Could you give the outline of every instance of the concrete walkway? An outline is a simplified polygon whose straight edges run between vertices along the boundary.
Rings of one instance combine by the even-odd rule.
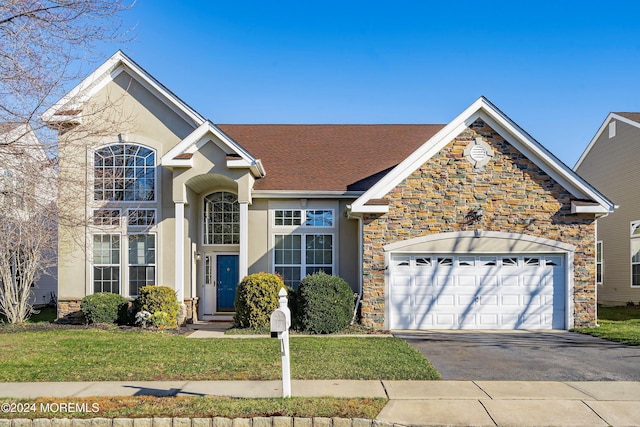
[[[547,426],[640,426],[640,382],[567,382],[487,381],[371,381],[325,380],[320,381],[294,380],[292,386],[293,396],[310,397],[334,396],[339,397],[378,397],[390,399],[376,419],[383,421],[405,425],[498,426],[542,425]],[[131,396],[135,395],[184,396],[281,397],[281,381],[196,381],[142,382],[125,382],[4,383],[0,383],[0,397],[14,398],[61,397],[73,398],[97,396]]]

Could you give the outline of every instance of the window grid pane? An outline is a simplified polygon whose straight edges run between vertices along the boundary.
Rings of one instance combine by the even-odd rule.
[[[204,200],[204,238],[205,244],[239,244],[240,236],[240,213],[239,204],[237,200],[237,195],[226,192],[218,192],[206,196]]]
[[[274,271],[282,275],[287,285],[296,288],[303,272],[305,276],[320,271],[333,275],[333,235],[327,234],[311,234],[307,235],[293,234],[286,235],[282,234],[274,235]]]
[[[632,257],[631,261],[632,267],[632,286],[640,286],[640,239],[631,239],[631,253]]]
[[[155,225],[156,221],[154,209],[138,209],[134,210],[128,210],[128,226],[150,226]]]
[[[305,226],[312,227],[333,227],[333,210],[307,210],[306,215]]]
[[[93,276],[94,292],[103,292],[120,293],[120,235],[93,235]]]
[[[302,210],[275,210],[274,217],[274,222],[275,226],[298,226],[302,224],[301,220],[302,214]]]
[[[148,148],[132,144],[116,144],[97,150],[94,154],[94,200],[99,201],[155,201],[155,152]]]
[[[129,236],[129,296],[137,296],[141,287],[149,285],[155,285],[155,235],[151,234],[141,234]]]

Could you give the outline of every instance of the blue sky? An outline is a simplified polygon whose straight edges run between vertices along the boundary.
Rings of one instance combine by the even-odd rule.
[[[215,123],[447,123],[483,94],[569,166],[573,165],[610,111],[640,111],[640,2],[562,1],[350,1],[193,1],[139,0],[125,16],[126,26],[135,27],[131,43],[104,46],[105,59],[120,48],[196,110]]]

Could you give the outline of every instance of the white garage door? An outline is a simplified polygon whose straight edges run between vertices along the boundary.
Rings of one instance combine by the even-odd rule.
[[[508,255],[486,256],[436,255],[423,254],[419,255],[392,255],[390,268],[389,329],[565,329],[565,274],[564,257],[557,255]]]

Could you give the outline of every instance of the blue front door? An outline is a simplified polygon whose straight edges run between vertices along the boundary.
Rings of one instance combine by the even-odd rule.
[[[217,258],[216,276],[217,280],[217,311],[234,311],[234,305],[236,289],[239,279],[239,271],[238,267],[239,263],[239,259],[238,255],[218,255]]]

